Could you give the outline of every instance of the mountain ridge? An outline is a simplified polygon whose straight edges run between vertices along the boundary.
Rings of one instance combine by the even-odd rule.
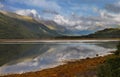
[[[14,38],[18,39],[31,38],[36,38],[34,39],[39,38],[54,37],[61,35],[55,31],[50,29],[43,24],[39,22],[38,22],[35,20],[31,18],[32,20],[32,22],[24,18],[22,18],[24,17],[16,14],[15,15],[16,16],[18,17],[11,16],[7,15],[9,14],[6,15],[7,12],[0,12],[0,39],[7,39],[5,38],[10,39],[14,39]],[[11,13],[10,15],[12,14],[14,15],[14,13]],[[25,17],[27,17],[26,15]]]
[[[120,39],[120,28],[105,28],[107,29],[100,30],[93,33],[87,35],[77,36],[65,36],[59,37],[56,39],[74,39],[72,40],[77,39],[77,40],[82,39]]]
[[[105,28],[107,29],[97,31],[97,32],[87,35],[86,35],[82,37],[89,38],[120,38],[120,28]]]
[[[97,31],[93,33],[92,32],[88,30],[89,31],[79,31],[81,30],[76,31],[72,30],[68,30],[64,27],[60,25],[59,25],[53,21],[49,20],[37,20],[31,17],[26,16],[18,15],[17,14],[5,11],[0,11],[0,39],[71,39],[88,38],[120,38],[120,28],[108,28],[103,30]],[[85,35],[86,34],[88,35]]]

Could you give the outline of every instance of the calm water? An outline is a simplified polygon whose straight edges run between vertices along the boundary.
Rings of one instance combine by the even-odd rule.
[[[104,55],[110,54],[110,51],[112,51],[116,50],[116,46],[118,43],[118,41],[88,41],[70,42],[64,42],[60,41],[62,42],[50,42],[34,43],[8,43],[10,44],[4,43],[0,44],[0,75],[4,74],[15,73],[20,73],[34,71],[40,70],[57,66],[58,65],[64,64],[63,61],[67,61],[74,60],[82,59],[88,57],[94,57],[97,55],[95,54]]]

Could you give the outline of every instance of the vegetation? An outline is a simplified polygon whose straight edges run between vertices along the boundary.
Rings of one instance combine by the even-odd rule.
[[[120,42],[117,46],[117,51],[116,49],[115,55],[119,56],[120,54]]]
[[[120,38],[120,28],[109,28],[107,29],[101,30],[96,32],[92,34],[85,35],[79,36],[66,36],[68,35],[64,36],[56,37],[56,39],[90,39],[88,38],[95,39],[111,39]]]
[[[120,28],[109,28],[107,29],[102,30],[95,32],[95,33],[84,36],[82,37],[89,38],[120,38]]]
[[[120,77],[120,57],[113,57],[115,58],[108,59],[104,64],[100,66],[98,73],[98,76],[101,77]]]
[[[117,47],[117,49],[115,53],[112,57],[110,57],[106,60],[104,64],[101,65],[98,69],[98,76],[101,77],[120,77],[120,42]]]
[[[111,28],[98,31],[92,34],[81,36],[71,36],[63,35],[65,31],[63,30],[66,28],[61,27],[56,24],[55,23],[50,21],[42,22],[42,21],[40,22],[33,19],[29,17],[26,17],[22,16],[12,13],[7,12],[7,14],[5,13],[4,15],[4,12],[0,12],[0,39],[23,39],[25,38],[29,39],[27,38],[34,39],[32,38],[38,39],[39,37],[39,39],[43,38],[43,39],[45,38],[50,39],[48,38],[57,39],[77,39],[84,38],[82,39],[87,38],[120,38],[120,29],[118,28]],[[50,26],[52,25],[56,25],[58,26]],[[62,29],[63,32],[59,31]],[[56,28],[57,27],[59,28]]]
[[[60,35],[55,31],[50,29],[43,24],[42,24],[31,18],[31,20],[29,19],[24,19],[26,18],[15,14],[9,14],[12,16],[6,15],[0,12],[0,39],[18,39],[31,38],[29,39],[36,38],[41,38],[50,37],[54,37]]]

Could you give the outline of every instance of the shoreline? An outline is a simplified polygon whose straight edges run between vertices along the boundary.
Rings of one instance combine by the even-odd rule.
[[[104,56],[101,56],[92,58],[88,58],[74,61],[69,62],[65,62],[67,63],[53,68],[50,68],[39,71],[33,72],[31,72],[20,74],[13,74],[2,76],[0,76],[1,77],[78,77],[82,76],[86,77],[85,76],[89,77],[89,74],[91,74],[90,77],[94,77],[93,76],[97,77],[96,74],[97,76],[96,68],[101,64],[105,62],[106,58],[110,57],[112,55],[108,55]]]
[[[79,42],[85,42],[88,41],[86,42],[97,41],[104,41],[102,42],[107,41],[120,41],[120,38],[116,38],[118,39],[0,39],[0,43],[54,43],[67,42],[72,42],[70,43]]]

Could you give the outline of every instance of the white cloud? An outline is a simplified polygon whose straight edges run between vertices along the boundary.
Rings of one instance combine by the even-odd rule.
[[[77,30],[75,29],[80,30],[98,30],[102,29],[107,28],[115,27],[120,24],[120,14],[116,14],[110,13],[104,10],[100,10],[99,12],[99,16],[95,16],[83,17],[85,16],[81,17],[83,16],[79,17],[79,15],[77,18],[73,17],[75,18],[71,20],[71,19],[63,17],[65,16],[57,15],[55,16],[54,19],[55,22],[68,28],[69,29]]]
[[[34,9],[27,9],[23,10],[19,10],[15,11],[15,13],[21,15],[28,16],[32,17],[36,19],[40,19],[40,16],[38,12]]]
[[[79,24],[83,22],[79,20],[80,21],[72,20],[68,19],[63,16],[59,15],[55,15],[54,19],[52,20],[54,21],[58,24],[66,27],[70,29],[71,28],[76,26],[79,25],[79,29],[81,29],[81,26]]]
[[[57,23],[62,25],[69,24],[69,20],[64,18],[64,17],[60,15],[56,15],[54,18],[54,21],[57,22]]]
[[[99,11],[101,18],[102,18],[115,23],[120,23],[120,13],[116,14],[117,13],[111,13],[105,10],[101,10]]]
[[[52,19],[53,17],[53,21],[54,21],[60,25],[64,26],[68,29],[87,30],[95,30],[107,28],[112,27],[114,27],[114,25],[119,25],[120,23],[120,16],[119,9],[115,10],[117,9],[106,8],[102,9],[98,9],[98,7],[96,6],[92,6],[88,7],[90,6],[84,7],[86,6],[80,7],[76,6],[76,4],[74,5],[75,6],[70,8],[74,10],[80,9],[84,11],[85,11],[85,13],[90,14],[86,12],[88,11],[89,13],[89,11],[93,11],[94,13],[99,14],[99,16],[91,15],[91,14],[87,16],[86,18],[84,14],[81,14],[82,16],[75,15],[74,13],[71,15],[71,19],[69,15],[69,18],[67,18],[61,15],[58,15],[59,13],[56,12],[60,12],[61,8],[61,7],[56,1],[50,0],[20,0],[22,1],[16,0],[8,0],[14,3],[18,3],[23,4],[34,7],[45,9],[45,12],[50,13],[56,13],[58,14],[53,15],[45,14],[47,15],[43,14],[45,15],[42,14],[42,17],[45,18],[50,19],[50,18]],[[27,9],[25,10],[20,10],[16,11],[17,14],[30,16],[36,18],[40,18],[40,16],[37,12],[36,10],[32,9]],[[120,1],[117,3],[112,3],[114,4],[110,7],[119,8],[120,6]],[[112,13],[107,11],[114,11],[114,13]],[[64,14],[62,15],[65,15],[65,11]],[[117,14],[114,14],[116,13],[117,11]],[[73,12],[75,11],[71,11]],[[72,17],[73,15],[73,19]]]

